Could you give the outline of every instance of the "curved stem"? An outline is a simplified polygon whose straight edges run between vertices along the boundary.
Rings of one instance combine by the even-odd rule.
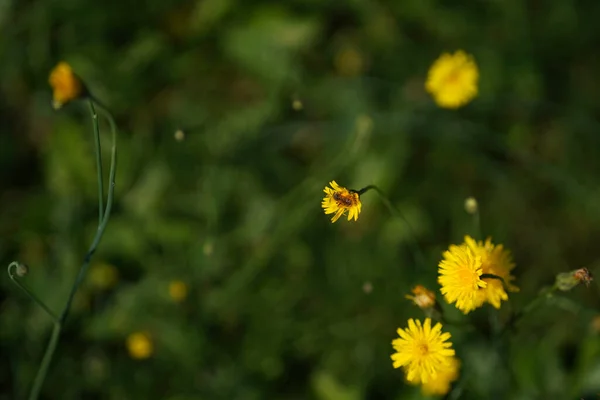
[[[114,197],[115,178],[116,174],[117,148],[117,144],[116,140],[117,130],[114,120],[106,108],[101,106],[96,101],[96,104],[99,108],[107,117],[111,126],[112,136],[111,161],[109,176],[109,186],[106,205],[101,218],[95,235],[82,264],[64,307],[58,319],[55,318],[55,324],[52,334],[36,376],[30,393],[29,400],[36,400],[38,397],[44,382],[50,364],[57,346],[61,332],[70,310],[74,297],[82,282],[89,267],[91,259],[103,235],[111,213]],[[97,129],[97,118],[93,104],[94,100],[90,100],[90,109],[94,123],[94,129]],[[99,167],[98,179],[101,181],[102,175]],[[27,293],[35,300],[34,296],[28,292]],[[99,182],[99,190],[103,189]],[[99,152],[99,143],[97,149]]]
[[[92,257],[103,235],[111,213],[114,197],[114,193],[117,155],[116,138],[116,126],[109,112],[103,107],[98,105],[99,109],[103,111],[107,115],[111,126],[112,136],[111,161],[110,167],[108,196],[103,219],[99,225],[95,236],[89,248],[79,272],[70,292],[65,307],[62,312],[60,318],[61,323],[65,321],[68,315],[73,299],[87,272]]]
[[[92,121],[93,125],[94,135],[96,162],[96,166],[98,177],[98,199],[99,209],[98,207],[99,218],[98,223],[101,224],[103,219],[104,209],[103,198],[104,200],[103,175],[102,163],[101,154],[101,148],[98,118],[94,105],[93,99],[88,99],[88,104],[90,112],[92,116]]]
[[[414,230],[409,222],[402,212],[396,207],[395,207],[382,190],[375,185],[369,185],[359,190],[355,191],[357,194],[361,195],[365,193],[370,190],[376,191],[385,206],[391,214],[398,217],[402,219],[409,231],[411,238],[411,242],[413,249],[413,255],[418,263],[425,265],[425,258],[421,249],[417,241],[417,237]]]
[[[51,317],[55,323],[58,322],[58,318],[46,305],[46,304],[19,282],[13,273],[12,269],[18,267],[19,263],[17,262],[11,262],[8,267],[8,274],[13,283],[18,287],[31,299]]]
[[[550,286],[552,287],[547,287],[539,292],[539,294],[526,305],[522,310],[518,312],[513,315],[505,326],[501,333],[501,336],[515,328],[517,324],[521,319],[527,315],[539,305],[539,303],[551,297],[553,293],[557,290],[557,285]]]
[[[505,280],[501,277],[500,276],[488,273],[483,273],[485,274],[480,275],[480,279],[495,279],[501,281],[501,282],[505,287],[506,285]]]

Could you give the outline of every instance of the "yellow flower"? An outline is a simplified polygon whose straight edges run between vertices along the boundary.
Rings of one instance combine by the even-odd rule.
[[[426,318],[423,324],[418,320],[409,319],[408,324],[408,328],[404,329],[399,328],[397,332],[400,337],[392,341],[392,345],[397,352],[391,356],[394,368],[402,367],[406,373],[406,379],[412,383],[426,383],[437,378],[441,374],[451,368],[451,360],[455,353],[454,349],[451,349],[452,343],[446,341],[451,337],[450,333],[441,333],[442,324],[438,323],[431,329],[431,318]]]
[[[434,306],[436,301],[434,293],[421,285],[416,285],[412,290],[413,295],[406,295],[405,297],[410,300],[421,309],[425,309],[430,308]]]
[[[132,358],[137,359],[145,359],[149,358],[152,354],[154,348],[153,343],[150,337],[147,333],[141,332],[136,332],[129,335],[126,342],[127,348],[129,353]]]
[[[86,91],[84,86],[78,77],[73,72],[69,64],[65,62],[60,62],[51,72],[49,78],[49,83],[53,90],[53,108],[58,109],[68,102],[84,96]]]
[[[450,359],[449,367],[441,371],[436,378],[422,384],[421,389],[425,395],[446,395],[450,390],[452,382],[457,381],[459,374],[460,362],[455,356]]]
[[[325,214],[330,214],[335,213],[331,221],[335,222],[348,211],[348,222],[352,219],[357,220],[362,206],[359,195],[356,191],[350,190],[340,186],[334,181],[330,181],[330,187],[325,187],[324,191],[326,195],[321,204]]]
[[[425,86],[426,90],[432,95],[435,101],[440,107],[454,109],[461,107],[473,99],[478,94],[478,85],[479,73],[478,68],[472,57],[460,49],[453,54],[445,53],[438,58],[429,69],[427,80]]]
[[[477,296],[480,289],[486,287],[487,283],[480,278],[482,274],[482,256],[475,252],[468,246],[464,244],[460,246],[452,245],[443,254],[444,259],[439,264],[439,274],[438,281],[441,286],[441,292],[447,302],[451,304],[455,303],[456,307],[465,314],[480,306],[477,300]]]
[[[169,287],[169,294],[172,299],[176,302],[180,302],[184,300],[187,296],[188,292],[188,288],[187,284],[179,280],[174,281],[170,282]]]
[[[105,263],[94,264],[90,269],[89,274],[89,281],[94,288],[101,290],[106,290],[112,288],[118,281],[119,277],[119,273],[116,267],[112,265]]]
[[[476,298],[476,304],[481,305],[486,302],[492,304],[495,308],[500,309],[502,299],[505,301],[509,298],[506,292],[506,288],[511,291],[518,291],[519,289],[511,283],[515,278],[510,273],[515,266],[512,260],[510,253],[504,249],[502,245],[494,245],[489,237],[485,243],[481,241],[477,242],[469,236],[465,236],[465,244],[479,257],[481,257],[481,266],[482,274],[491,274],[500,277],[504,280],[504,285],[501,280],[493,278],[485,278],[487,283],[486,287],[478,291]]]

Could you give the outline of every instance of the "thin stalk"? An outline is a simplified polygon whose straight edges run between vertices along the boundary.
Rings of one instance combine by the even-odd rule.
[[[401,218],[405,224],[409,231],[411,239],[411,243],[413,251],[413,255],[417,262],[421,265],[425,265],[425,258],[423,252],[418,244],[416,234],[410,223],[401,211],[396,207],[392,203],[381,189],[380,189],[375,185],[369,185],[355,192],[361,195],[370,190],[376,191],[384,205],[392,215]]]
[[[513,330],[520,321],[538,306],[542,301],[546,300],[551,297],[553,293],[557,290],[557,286],[553,285],[544,289],[540,291],[538,295],[533,299],[520,311],[513,315],[505,326],[500,336],[502,336],[509,331]]]
[[[483,239],[482,235],[481,224],[481,220],[479,211],[477,208],[473,214],[473,229],[476,236],[479,240]]]
[[[58,318],[46,305],[46,304],[19,282],[14,275],[12,269],[18,267],[19,263],[17,262],[12,262],[8,267],[8,274],[10,278],[13,282],[19,288],[32,300],[50,316],[55,323],[58,322]]]
[[[89,267],[91,259],[103,235],[111,213],[114,197],[115,178],[116,174],[117,146],[116,139],[117,130],[114,120],[106,108],[102,107],[96,102],[97,107],[106,115],[111,127],[112,135],[111,162],[109,176],[109,187],[107,197],[106,207],[104,211],[95,235],[86,255],[60,316],[56,322],[49,342],[37,373],[30,393],[29,400],[37,400],[47,374],[48,369],[56,349],[62,329],[68,316],[74,297],[82,282]],[[93,105],[93,100],[90,100],[90,110],[96,129],[97,119]],[[101,173],[99,168],[98,179],[102,179]]]
[[[50,363],[52,359],[59,340],[62,328],[62,323],[56,322],[54,326],[50,340],[47,347],[43,358],[37,373],[29,396],[29,400],[36,400],[39,396],[39,394],[43,385]]]
[[[95,146],[96,166],[98,178],[98,202],[99,206],[98,210],[99,216],[98,222],[99,226],[102,223],[104,211],[104,193],[103,174],[101,154],[101,148],[99,128],[98,117],[95,109],[93,100],[88,98],[88,104],[90,112],[92,116],[93,129]]]

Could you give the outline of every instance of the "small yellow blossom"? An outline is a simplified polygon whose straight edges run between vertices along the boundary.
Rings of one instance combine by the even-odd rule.
[[[132,358],[137,359],[147,359],[152,355],[154,348],[153,343],[148,333],[143,332],[136,332],[129,335],[126,342],[127,348],[129,353]]]
[[[518,291],[519,289],[510,282],[515,279],[511,272],[515,265],[512,261],[510,253],[504,249],[502,245],[494,245],[489,237],[485,243],[481,241],[477,242],[469,236],[465,236],[465,243],[475,254],[481,258],[481,266],[482,274],[489,274],[502,278],[502,280],[494,278],[484,278],[487,284],[486,286],[478,291],[475,301],[476,305],[479,306],[486,302],[490,303],[493,307],[499,309],[502,301],[508,300],[506,289],[510,291]]]
[[[94,264],[90,269],[88,277],[90,284],[95,288],[101,290],[106,290],[112,288],[118,281],[119,277],[119,273],[116,267],[112,265],[105,263],[100,263],[98,264]]]
[[[442,370],[435,379],[433,379],[425,383],[423,383],[421,387],[423,394],[428,395],[436,395],[441,396],[445,395],[450,391],[452,382],[457,381],[459,374],[460,362],[455,356],[450,359],[450,364],[448,368]]]
[[[406,295],[405,297],[410,300],[412,300],[415,305],[422,309],[426,309],[430,308],[434,306],[436,301],[435,294],[431,291],[421,285],[416,285],[412,290],[413,295]]]
[[[408,328],[404,329],[399,328],[397,332],[400,338],[393,340],[392,344],[396,352],[391,356],[394,368],[403,367],[406,374],[406,379],[412,383],[422,383],[424,384],[436,379],[439,375],[444,373],[451,368],[451,360],[455,354],[455,350],[451,349],[452,343],[447,341],[451,337],[450,333],[441,333],[442,324],[438,323],[432,328],[430,318],[426,318],[423,325],[420,320],[409,319],[408,324]]]
[[[81,81],[73,72],[69,64],[65,62],[60,62],[51,72],[49,78],[49,83],[53,90],[53,107],[57,109],[61,108],[64,104],[81,97],[85,94],[85,87]]]
[[[452,109],[458,108],[466,104],[474,98],[478,92],[478,87],[479,73],[478,68],[472,57],[460,49],[453,54],[445,53],[438,58],[429,69],[427,80],[425,86],[426,90],[432,95],[435,101],[440,107]]]
[[[441,286],[441,292],[447,302],[451,304],[454,303],[459,310],[466,314],[481,305],[476,302],[479,290],[486,287],[487,283],[480,278],[482,274],[482,262],[481,255],[477,254],[467,245],[456,246],[452,244],[447,251],[443,254],[444,259],[439,263],[439,274],[438,281]]]
[[[187,284],[180,280],[176,280],[169,283],[169,294],[172,299],[176,302],[182,302],[187,297],[188,293],[188,288]]]
[[[352,219],[357,220],[362,206],[359,195],[356,191],[350,190],[340,186],[334,181],[330,181],[330,187],[325,187],[324,191],[326,195],[322,201],[322,207],[326,215],[335,213],[331,221],[335,222],[348,211],[348,222]]]

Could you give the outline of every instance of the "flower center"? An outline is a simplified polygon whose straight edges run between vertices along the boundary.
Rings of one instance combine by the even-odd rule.
[[[417,352],[420,356],[424,356],[428,354],[429,353],[429,349],[427,344],[425,343],[421,343],[417,345]]]

